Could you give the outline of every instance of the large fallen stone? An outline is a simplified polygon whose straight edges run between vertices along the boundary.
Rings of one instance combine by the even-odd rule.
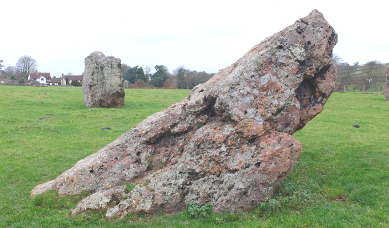
[[[84,96],[84,100],[83,105],[90,107],[101,107],[108,108],[123,107],[125,94],[123,86],[123,78],[121,72],[121,60],[112,56],[105,57],[104,53],[98,52],[93,52],[92,54],[85,58],[85,69],[83,75],[83,81],[82,85]]]
[[[387,66],[386,67],[386,72],[387,84],[385,92],[385,100],[389,100],[389,65]]]
[[[37,186],[31,193],[33,197],[46,191],[55,190],[61,195],[76,195],[85,190],[95,193],[81,201],[72,213],[75,214],[101,208],[107,209],[106,217],[122,217],[129,213],[172,213],[182,211],[192,202],[202,205],[206,203],[212,204],[215,212],[225,212],[242,211],[257,206],[260,202],[269,200],[274,191],[283,179],[288,176],[301,152],[302,146],[292,135],[323,110],[323,106],[334,89],[338,65],[332,60],[332,51],[338,38],[334,30],[327,22],[319,11],[314,10],[307,17],[297,20],[294,24],[271,36],[249,50],[245,55],[232,65],[220,71],[207,82],[194,88],[188,97],[166,109],[151,116],[97,152],[77,162],[74,167],[66,171],[56,179]],[[135,189],[126,193],[124,188],[115,187],[124,181],[136,185]]]

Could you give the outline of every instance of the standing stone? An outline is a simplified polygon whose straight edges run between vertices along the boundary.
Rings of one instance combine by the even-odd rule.
[[[294,24],[271,36],[252,48],[242,57],[230,66],[220,71],[208,81],[195,87],[188,97],[166,109],[151,116],[97,152],[77,162],[75,166],[62,174],[54,180],[37,186],[31,193],[32,197],[50,190],[58,191],[59,195],[76,195],[85,190],[95,193],[83,199],[70,214],[75,214],[95,210],[107,210],[106,217],[122,217],[130,213],[172,213],[182,211],[192,202],[202,205],[209,203],[213,206],[214,212],[228,212],[243,211],[257,207],[260,202],[268,201],[279,184],[292,170],[302,150],[302,145],[292,135],[323,110],[324,104],[334,90],[337,72],[337,64],[332,58],[332,51],[338,39],[336,32],[319,11],[314,10],[307,17],[297,20]],[[127,192],[118,184],[124,181],[136,185],[132,191]]]
[[[125,94],[123,87],[123,80],[121,72],[121,60],[112,56],[105,57],[104,53],[98,52],[93,52],[92,54],[85,58],[85,69],[83,75],[83,81],[82,85],[84,96],[84,100],[83,105],[90,107],[101,107],[108,108],[123,107]]]
[[[129,84],[129,82],[130,81],[126,80],[124,82],[124,88],[128,88]]]
[[[385,93],[385,100],[389,100],[389,65],[387,65],[386,68],[386,84],[387,82]]]

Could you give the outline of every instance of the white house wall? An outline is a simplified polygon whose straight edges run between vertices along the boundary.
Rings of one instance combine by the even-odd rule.
[[[41,77],[39,82],[42,84],[46,84],[46,78],[42,76]],[[43,80],[42,81],[42,79],[43,79]]]

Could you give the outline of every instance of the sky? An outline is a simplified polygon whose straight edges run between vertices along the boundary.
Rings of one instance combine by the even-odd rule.
[[[4,61],[3,66],[15,66],[19,57],[26,55],[33,57],[38,62],[38,71],[51,73],[52,77],[71,72],[76,75],[84,73],[84,59],[94,51],[101,51],[107,56],[113,56],[121,59],[121,62],[131,66],[147,66],[166,65],[170,72],[182,65],[191,70],[203,71],[214,73],[229,66],[241,57],[253,46],[259,43],[264,39],[292,24],[297,20],[308,15],[314,9],[318,9],[337,32],[339,39],[334,51],[346,62],[351,64],[357,61],[361,64],[374,59],[389,64],[389,43],[387,27],[388,7],[385,2],[372,0],[363,2],[338,0],[314,1],[285,0],[271,1],[254,0],[224,1],[201,0],[191,1],[172,1],[168,0],[148,1],[87,0],[47,1],[41,0],[27,1],[9,0],[0,2],[0,60]]]

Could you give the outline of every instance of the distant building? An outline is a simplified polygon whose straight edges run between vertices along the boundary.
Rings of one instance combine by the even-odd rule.
[[[0,84],[7,84],[8,82],[9,80],[10,82],[10,77],[9,76],[1,75],[0,80]]]
[[[48,80],[45,82],[49,85],[58,85],[60,81],[58,78],[52,78]]]
[[[37,84],[54,85],[58,85],[59,83],[59,79],[55,78],[51,78],[51,77],[50,73],[46,73],[38,72],[37,71],[34,73],[29,73],[29,78],[28,76],[27,84]]]
[[[80,82],[82,85],[83,75],[66,75],[62,74],[61,83],[61,85],[66,85],[66,77],[68,80],[68,85],[71,85],[72,81],[76,80]]]
[[[35,71],[37,72],[34,73],[30,72],[28,77],[27,84],[38,84],[36,83],[42,84],[46,84],[48,79],[49,81],[51,78],[50,73],[44,73]]]

